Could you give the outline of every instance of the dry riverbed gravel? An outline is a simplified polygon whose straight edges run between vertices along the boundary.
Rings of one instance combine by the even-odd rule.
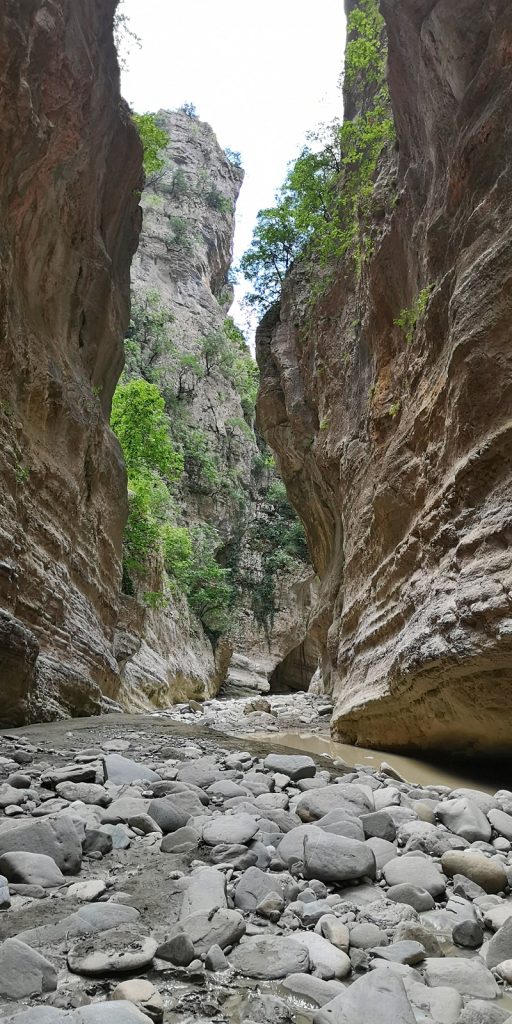
[[[248,737],[244,743],[212,730],[209,708],[203,709],[201,727],[197,727],[197,709],[188,707],[160,717],[111,716],[82,722],[61,722],[2,734],[0,744],[0,1024],[119,1024],[268,1021],[328,1024],[511,1024],[512,946],[512,792],[502,789],[492,796],[477,790],[413,785],[384,770],[275,750]],[[263,714],[293,726],[292,718],[314,712],[308,724],[323,729],[318,698],[272,698],[270,708],[245,711],[247,700],[223,709],[224,723]]]

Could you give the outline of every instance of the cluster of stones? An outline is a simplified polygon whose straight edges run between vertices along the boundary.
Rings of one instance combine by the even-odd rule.
[[[245,733],[291,731],[306,727],[316,732],[323,732],[329,738],[329,723],[333,708],[324,695],[321,696],[298,690],[292,697],[288,694],[273,695],[269,698],[262,696],[227,698],[214,698],[203,701],[192,700],[176,704],[155,714],[183,724],[196,724],[199,716],[203,725],[224,733],[238,736]]]
[[[62,766],[35,763],[36,747],[8,736],[11,748],[0,761],[5,780],[0,786],[0,896],[4,937],[11,914],[38,906],[38,923],[0,943],[0,1020],[6,1024],[133,1024],[165,1021],[166,1006],[158,981],[172,977],[222,980],[224,997],[241,985],[245,994],[240,1020],[293,1020],[297,1008],[307,1006],[314,1024],[512,1024],[512,1018],[496,1001],[512,978],[512,793],[414,786],[397,777],[389,767],[319,770],[310,756],[278,754],[257,758],[250,753],[164,745],[146,762],[125,756],[129,741],[115,740],[84,750]],[[177,911],[147,922],[129,893],[113,883],[114,866],[130,849],[145,854],[149,887],[151,865],[176,882]],[[69,991],[69,978],[83,979],[87,987]],[[66,913],[65,899],[79,908]]]

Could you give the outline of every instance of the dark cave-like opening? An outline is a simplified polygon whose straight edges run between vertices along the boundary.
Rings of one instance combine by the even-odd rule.
[[[318,663],[317,655],[310,643],[305,640],[289,652],[286,656],[276,667],[270,677],[270,693],[279,694],[297,691],[307,691]]]

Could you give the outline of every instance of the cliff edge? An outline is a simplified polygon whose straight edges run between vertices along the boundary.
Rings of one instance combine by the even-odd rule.
[[[122,534],[126,515],[126,477],[118,445],[107,424],[112,395],[123,361],[122,338],[128,322],[130,264],[140,229],[138,201],[142,184],[142,149],[119,90],[119,71],[113,40],[114,0],[6,0],[0,13],[0,320],[2,336],[0,362],[0,605],[0,674],[2,682],[1,724],[16,724],[29,719],[98,712],[104,695],[116,697],[120,673],[112,651],[121,575]]]
[[[258,422],[277,456],[291,498],[307,529],[313,560],[323,582],[315,617],[324,652],[324,684],[335,696],[333,731],[346,742],[395,749],[506,753],[512,749],[511,461],[512,377],[510,334],[512,255],[512,169],[511,165],[512,11],[504,0],[483,5],[477,0],[381,0],[388,41],[388,78],[397,142],[382,154],[374,181],[371,241],[358,272],[350,259],[338,261],[318,298],[311,295],[315,269],[299,260],[285,281],[280,306],[266,315],[259,329],[258,356],[262,375]],[[348,96],[348,116],[355,105]]]

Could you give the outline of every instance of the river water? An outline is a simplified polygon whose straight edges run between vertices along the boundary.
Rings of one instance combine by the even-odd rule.
[[[384,760],[407,781],[425,786],[430,785],[445,785],[453,789],[460,787],[476,788],[492,794],[507,784],[507,779],[500,776],[498,770],[486,769],[475,760],[463,765],[458,763],[452,767],[445,763],[441,766],[406,756],[344,744],[313,732],[304,731],[298,732],[290,732],[259,734],[257,738],[262,742],[267,742],[271,747],[278,746],[313,754],[329,756],[333,758],[341,758],[351,766],[362,765],[378,768]]]

